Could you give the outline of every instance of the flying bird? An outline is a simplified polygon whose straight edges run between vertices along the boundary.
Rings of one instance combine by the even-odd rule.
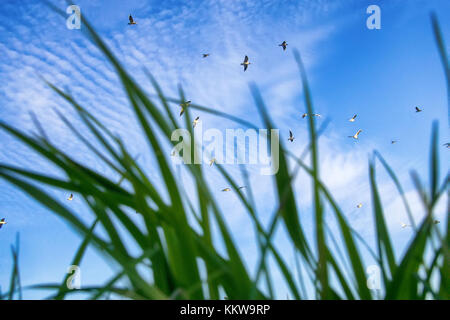
[[[247,54],[244,59],[244,62],[240,64],[244,66],[244,71],[246,71],[248,67],[249,64],[252,64],[247,60],[249,60]]]
[[[283,49],[283,51],[286,50],[287,45],[288,45],[286,41],[284,41],[278,46],[281,46]]]
[[[423,110],[416,106],[415,109],[417,114],[417,112],[422,112]]]
[[[347,136],[350,138],[358,139],[359,135],[362,131],[361,129],[359,130],[358,130],[356,134],[352,136]]]
[[[199,120],[199,116],[195,118],[193,122],[193,127],[194,129],[197,124]]]
[[[228,192],[232,190],[230,188],[226,188],[221,191],[223,192]]]
[[[205,58],[209,56],[211,54],[207,53],[205,54],[203,54],[203,58]]]
[[[450,148],[450,143],[446,143],[442,146],[447,146],[445,147]]]
[[[238,187],[238,191],[239,190],[247,187],[245,186],[240,186],[242,187]]]
[[[67,198],[68,201],[72,201],[73,199],[73,194],[69,194],[71,195]]]
[[[2,218],[0,221],[0,230],[3,226],[4,225],[8,222],[5,221],[5,218]]]
[[[136,23],[131,15],[130,13],[129,17],[129,21],[128,25],[133,25],[137,24],[137,21]]]
[[[209,163],[210,167],[211,166],[216,162],[216,158],[212,158]]]
[[[391,144],[393,144],[397,143],[397,140],[393,140],[392,139]]]
[[[308,113],[304,113],[302,116],[302,118],[304,118],[308,116]],[[321,115],[319,114],[312,114],[312,116],[321,117]]]
[[[290,129],[289,132],[289,136],[288,140],[292,142],[294,141],[294,137],[292,132],[291,131]]]
[[[185,102],[180,104],[181,108],[180,116],[182,116],[183,112],[184,114],[185,108],[187,108],[191,103],[191,101],[187,101]]]
[[[174,149],[171,154],[171,156],[175,156],[176,155],[176,151]]]
[[[356,113],[353,117],[348,120],[348,121],[353,122],[355,122],[356,116],[357,118],[357,114]]]
[[[357,205],[357,208],[361,208],[363,205],[364,204],[360,203]]]
[[[401,225],[402,228],[411,227],[411,225],[408,225],[402,222]]]
[[[438,224],[441,222],[438,220],[434,220],[433,222],[434,224]]]

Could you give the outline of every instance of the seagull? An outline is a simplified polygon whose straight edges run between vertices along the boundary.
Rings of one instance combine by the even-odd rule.
[[[360,203],[355,207],[360,208],[364,205],[361,203]]]
[[[252,64],[247,60],[249,60],[248,57],[249,56],[245,56],[244,61],[244,62],[240,64],[244,66],[244,71],[246,71],[248,67],[249,64]]]
[[[197,124],[199,120],[199,116],[195,118],[193,122],[193,127],[194,129]]]
[[[2,218],[0,221],[0,230],[3,226],[4,225],[8,222],[5,221],[5,218]]]
[[[205,54],[203,54],[203,58],[205,58],[209,56],[211,54],[207,53]]]
[[[423,110],[416,106],[415,109],[417,114],[417,112],[422,112]]]
[[[180,116],[182,116],[183,112],[184,114],[185,108],[187,108],[191,103],[191,101],[187,101],[185,102],[180,104],[181,108]]]
[[[283,41],[279,46],[283,47],[283,51],[286,50],[287,45],[288,45],[286,41]]]
[[[348,136],[348,137],[356,139],[358,139],[359,135],[362,131],[361,129],[359,130],[358,130],[356,134],[352,136]]]
[[[216,158],[212,158],[209,163],[210,167],[211,166],[216,162]]]
[[[353,122],[355,122],[356,116],[357,118],[357,114],[356,113],[353,117],[348,120],[348,121]]]
[[[67,198],[68,201],[72,201],[73,199],[73,194],[69,194],[71,195]]]
[[[304,117],[308,116],[308,113],[304,113],[302,116],[302,118],[306,118]],[[312,114],[312,116],[321,117],[321,115],[319,114]]]
[[[130,13],[129,17],[129,21],[128,25],[133,25],[137,24],[137,21],[136,23],[131,15]]]
[[[288,140],[292,142],[294,141],[294,137],[291,131],[289,129],[289,136]]]
[[[221,191],[223,192],[228,192],[232,190],[230,188],[226,188]]]
[[[401,225],[402,228],[411,227],[411,225],[408,225],[402,222]]]

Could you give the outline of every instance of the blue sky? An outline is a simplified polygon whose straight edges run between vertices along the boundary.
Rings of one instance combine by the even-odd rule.
[[[247,83],[254,82],[259,86],[269,110],[280,130],[282,139],[287,139],[290,128],[297,139],[289,147],[299,155],[307,140],[306,122],[300,118],[305,109],[299,76],[291,49],[299,49],[306,65],[316,111],[332,121],[320,141],[322,177],[333,192],[355,228],[370,241],[373,231],[368,180],[368,156],[373,149],[379,150],[400,176],[418,219],[423,212],[410,181],[409,170],[414,168],[426,179],[431,122],[440,120],[440,145],[449,141],[448,103],[444,75],[431,28],[429,12],[436,11],[449,52],[449,2],[444,0],[378,1],[272,1],[85,1],[77,1],[82,13],[96,28],[114,52],[145,89],[152,90],[143,73],[144,67],[152,72],[167,94],[176,96],[177,84],[181,83],[189,99],[196,103],[225,111],[259,124]],[[109,173],[70,133],[56,116],[54,108],[71,115],[72,111],[39,80],[38,73],[59,87],[69,89],[78,100],[125,140],[133,154],[141,154],[140,163],[149,167],[149,175],[158,181],[151,171],[152,159],[115,75],[107,62],[80,30],[67,30],[65,21],[38,1],[21,1],[3,0],[0,9],[0,119],[25,131],[34,129],[28,111],[34,111],[56,144],[102,173]],[[9,221],[0,231],[0,286],[7,289],[11,267],[10,245],[19,231],[21,238],[21,276],[24,285],[61,281],[81,240],[66,224],[15,188],[0,179],[0,215]],[[398,255],[409,241],[412,232],[399,227],[407,219],[393,186],[380,168],[379,181],[389,227],[393,233]],[[220,202],[242,251],[246,252],[251,271],[256,260],[254,235],[247,232],[249,222],[232,194]],[[0,132],[0,161],[46,172],[55,171],[51,166],[4,132]],[[112,274],[113,266],[94,250],[90,250],[82,265],[82,285],[98,284]],[[262,219],[267,220],[276,205],[270,178],[259,176],[256,169],[250,168]],[[381,7],[381,30],[366,29],[366,7],[375,3]],[[303,174],[297,180],[300,209],[310,210],[309,182]],[[238,128],[235,124],[199,112],[204,128]],[[86,222],[93,218],[78,198],[70,204]],[[222,189],[224,182],[216,171],[211,170],[209,176],[212,188]],[[448,172],[448,149],[441,147],[441,172]],[[244,74],[240,65],[246,54],[252,63]],[[444,220],[446,208],[444,198],[439,205],[438,217]],[[358,143],[347,138],[359,129],[363,130]],[[26,291],[27,298],[41,298],[41,292]],[[276,237],[281,244],[287,240],[281,228]],[[139,23],[135,26],[127,26],[129,13]],[[51,191],[64,201],[68,194],[59,190]],[[284,40],[290,45],[284,53],[278,45]],[[239,166],[228,166],[231,172],[238,176]],[[62,10],[66,8],[65,1],[54,1]],[[357,121],[353,124],[346,120],[357,113]],[[416,115],[414,106],[421,106],[424,111]],[[358,212],[353,208],[360,202],[365,204]],[[200,56],[205,51],[212,54],[206,60]],[[305,216],[305,226],[311,226],[310,218]],[[182,180],[188,188],[190,182],[187,178]],[[285,289],[280,283],[279,293]]]

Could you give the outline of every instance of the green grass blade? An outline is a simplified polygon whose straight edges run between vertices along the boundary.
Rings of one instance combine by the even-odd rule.
[[[381,201],[379,194],[375,176],[375,166],[373,161],[370,161],[369,166],[370,185],[372,197],[374,218],[377,237],[376,235],[378,250],[378,255],[380,259],[381,263],[380,267],[383,272],[383,278],[386,284],[389,283],[389,279],[395,272],[397,267],[393,250],[391,241],[384,217],[383,209]],[[387,272],[384,262],[386,257],[388,268],[389,272]]]
[[[96,219],[89,230],[89,233],[88,233],[78,249],[71,264],[72,265],[74,265],[79,266],[89,244],[91,240],[91,236],[98,222]],[[62,283],[60,288],[58,292],[54,298],[56,300],[60,300],[64,299],[66,291],[64,289],[66,288],[67,282],[71,274],[67,274]]]

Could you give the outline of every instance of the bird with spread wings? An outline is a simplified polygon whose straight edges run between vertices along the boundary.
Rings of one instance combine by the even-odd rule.
[[[130,13],[129,17],[129,21],[128,25],[136,25],[137,23],[137,21],[136,23],[131,15]]]
[[[294,137],[292,132],[293,131],[289,130],[289,136],[288,140],[292,142],[294,141]]]
[[[244,59],[244,62],[240,64],[244,66],[244,71],[246,71],[248,67],[249,64],[251,64],[249,61],[249,59],[247,55],[246,55]]]
[[[181,117],[185,111],[185,110],[191,103],[191,101],[187,101],[185,102],[180,104],[181,108],[180,115]]]
[[[347,136],[350,138],[356,139],[356,141],[359,137],[359,134],[363,131],[361,130],[362,129],[358,130],[356,134],[352,136]]]
[[[284,41],[278,46],[280,46],[284,49],[282,50],[285,51],[287,46],[288,45],[286,41]]]
[[[3,226],[4,225],[8,222],[5,221],[5,218],[2,218],[0,221],[0,230]]]

